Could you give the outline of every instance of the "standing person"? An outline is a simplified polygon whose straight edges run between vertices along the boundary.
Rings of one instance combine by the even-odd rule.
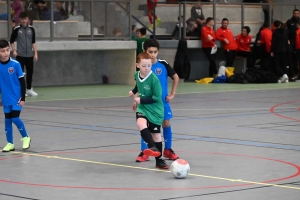
[[[235,40],[231,30],[228,28],[229,22],[230,21],[226,18],[223,18],[222,20],[221,27],[217,29],[216,34],[216,39],[221,41],[223,45],[224,53],[224,54],[226,58],[226,66],[229,67],[233,67],[234,62],[236,54],[236,51],[238,47]]]
[[[215,34],[213,29],[212,28],[214,25],[214,20],[212,17],[208,17],[206,20],[206,24],[202,29],[201,36],[202,48],[204,53],[208,59],[210,63],[209,68],[209,76],[212,77],[213,77],[218,74],[215,61],[215,54],[211,54],[212,49],[215,48],[216,50],[217,46],[215,43]]]
[[[159,18],[155,15],[154,14],[154,8],[155,8],[157,4],[157,0],[147,0],[148,17],[149,19],[150,25],[147,27],[152,28],[153,28],[153,18],[155,18],[156,22],[157,20],[156,27],[159,27],[161,24],[161,19]]]
[[[296,39],[295,41],[296,51],[298,66],[300,66],[300,19],[297,24]],[[299,76],[298,79],[299,80],[300,80]]]
[[[135,73],[134,77],[136,81],[136,92],[138,92],[138,97],[134,98],[133,110],[137,112],[136,113],[137,125],[140,131],[142,139],[148,144],[141,152],[145,157],[154,156],[156,160],[156,167],[162,169],[168,169],[169,167],[165,161],[161,159],[162,151],[161,125],[163,121],[164,115],[164,110],[162,98],[162,89],[158,78],[151,69],[152,65],[151,57],[147,52],[143,52],[137,56],[137,66],[139,69],[139,71]],[[133,96],[134,94],[131,90],[128,95]]]
[[[289,29],[289,34],[290,48],[293,50],[289,53],[291,54],[290,57],[292,58],[291,65],[293,65],[288,67],[292,67],[294,72],[295,73],[300,74],[299,73],[299,71],[297,61],[297,56],[295,52],[295,42],[296,36],[297,24],[300,19],[299,16],[299,9],[294,9],[293,12],[293,16],[291,19],[287,20],[286,24],[288,31]],[[296,79],[297,76],[298,75],[294,74],[293,76],[297,75],[293,78],[291,79]]]
[[[164,106],[164,119],[162,124],[163,128],[163,134],[165,145],[163,156],[171,160],[176,160],[179,156],[172,150],[172,134],[171,123],[170,121],[172,117],[172,112],[170,102],[175,96],[179,78],[175,71],[170,66],[167,61],[163,60],[157,58],[159,51],[159,43],[154,39],[148,39],[144,44],[144,51],[148,53],[151,57],[152,63],[152,72],[159,78],[162,89],[162,99]],[[150,159],[141,152],[139,156],[136,158],[136,162],[144,162]],[[168,77],[173,79],[172,89],[169,95],[168,91]],[[144,141],[141,141],[141,151],[146,148]],[[137,91],[130,91],[134,93]]]
[[[262,49],[261,62],[262,67],[266,70],[272,71],[271,66],[271,54],[270,56],[271,50],[272,36],[272,32],[269,28],[269,24],[267,23],[268,24],[263,24],[263,27],[261,31],[260,32],[260,39],[257,43],[262,45]]]
[[[236,37],[236,41],[237,45],[238,46],[236,55],[242,57],[247,58],[247,69],[250,69],[251,67],[251,57],[252,55],[250,47],[252,39],[251,35],[249,35],[250,31],[251,31],[250,27],[246,26],[245,25],[242,29],[242,33],[237,35]]]
[[[198,33],[197,37],[198,36],[201,34],[201,30],[202,28],[205,24],[205,19],[201,5],[201,0],[198,0],[191,9],[191,18],[187,21],[190,21],[191,20],[196,22],[197,26]]]
[[[12,122],[16,125],[22,137],[23,144],[22,148],[27,150],[30,146],[30,142],[31,140],[27,133],[24,125],[22,121],[19,117],[23,106],[25,102],[25,84],[24,75],[19,62],[16,61],[10,58],[10,47],[8,41],[4,40],[0,40],[0,94],[1,92],[0,106],[3,106],[5,117],[5,129],[7,144],[2,150],[2,152],[7,152],[15,150],[13,139],[13,133]]]
[[[143,50],[143,45],[144,43],[147,39],[146,35],[147,31],[146,28],[141,28],[140,30],[139,28],[140,36],[136,39],[137,43],[137,49],[136,53],[138,53],[135,55],[139,56],[138,55],[143,52],[144,48]]]
[[[32,26],[28,25],[29,21],[29,19],[26,13],[22,12],[20,15],[21,22],[20,26],[15,27],[11,35],[10,40],[11,46],[13,50],[13,55],[15,56],[17,61],[20,62],[23,72],[25,72],[24,66],[26,66],[26,88],[27,86],[26,94],[29,96],[37,96],[38,94],[32,90],[32,84],[33,70],[34,66],[33,62],[38,60],[38,55],[35,40],[36,37],[34,28]],[[16,49],[14,44],[15,40],[17,43],[17,49]]]
[[[136,40],[137,38],[136,30],[137,31],[135,24],[134,26],[133,24],[131,30],[132,34],[131,32],[132,36],[131,40],[132,38],[132,40]]]
[[[288,45],[288,36],[286,30],[282,28],[282,22],[281,22],[277,20],[273,22],[275,27],[276,28],[272,35],[271,55],[273,57],[274,65],[274,71],[278,78],[278,83],[287,83],[289,79],[286,73],[287,70],[286,65],[286,53]]]

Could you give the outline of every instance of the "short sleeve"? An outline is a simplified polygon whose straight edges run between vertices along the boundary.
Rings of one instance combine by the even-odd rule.
[[[15,69],[16,67],[16,73],[18,78],[24,77],[24,74],[22,69],[20,63],[16,63]]]

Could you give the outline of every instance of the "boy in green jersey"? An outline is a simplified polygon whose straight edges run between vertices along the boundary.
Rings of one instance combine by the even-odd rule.
[[[138,95],[134,97],[134,102],[138,105],[132,109],[136,112],[137,125],[141,133],[141,136],[149,147],[142,152],[148,156],[154,156],[156,160],[156,167],[162,169],[168,169],[169,167],[164,160],[161,159],[162,150],[161,125],[163,121],[164,117],[164,106],[162,100],[162,90],[160,82],[156,75],[151,71],[152,64],[150,55],[144,52],[139,54],[137,58],[137,66],[139,69],[134,76],[136,83]],[[134,95],[131,91],[130,96]]]

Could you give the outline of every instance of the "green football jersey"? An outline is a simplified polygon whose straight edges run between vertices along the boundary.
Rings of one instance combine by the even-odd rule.
[[[141,53],[143,52],[143,43],[149,38],[139,38],[135,41],[137,41],[137,51],[136,49],[137,56]]]
[[[141,80],[139,76],[139,71],[135,73],[134,78],[135,78],[138,90],[138,94],[140,98],[147,97],[152,97],[152,98],[155,102],[156,103],[148,104],[138,104],[136,111],[144,114],[150,122],[157,125],[161,125],[163,121],[164,117],[164,108],[162,100],[162,90],[159,79],[158,79],[156,75],[152,73],[152,71],[143,79]]]

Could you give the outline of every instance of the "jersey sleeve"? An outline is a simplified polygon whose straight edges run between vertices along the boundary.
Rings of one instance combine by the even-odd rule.
[[[10,39],[10,43],[14,43],[17,37],[18,32],[19,28],[15,28],[12,33]]]
[[[167,71],[168,77],[172,78],[173,80],[173,77],[176,73],[173,69],[169,64],[167,61],[161,61],[161,62],[165,67]]]
[[[32,43],[33,45],[36,41],[36,38],[35,31],[33,27],[30,27],[32,31]]]
[[[16,63],[16,67],[15,65],[16,69],[16,73],[18,78],[24,77],[24,74],[21,67],[20,63]]]
[[[216,34],[216,40],[222,41],[223,42],[225,38],[222,33],[222,31],[219,27],[219,29],[217,29]]]

